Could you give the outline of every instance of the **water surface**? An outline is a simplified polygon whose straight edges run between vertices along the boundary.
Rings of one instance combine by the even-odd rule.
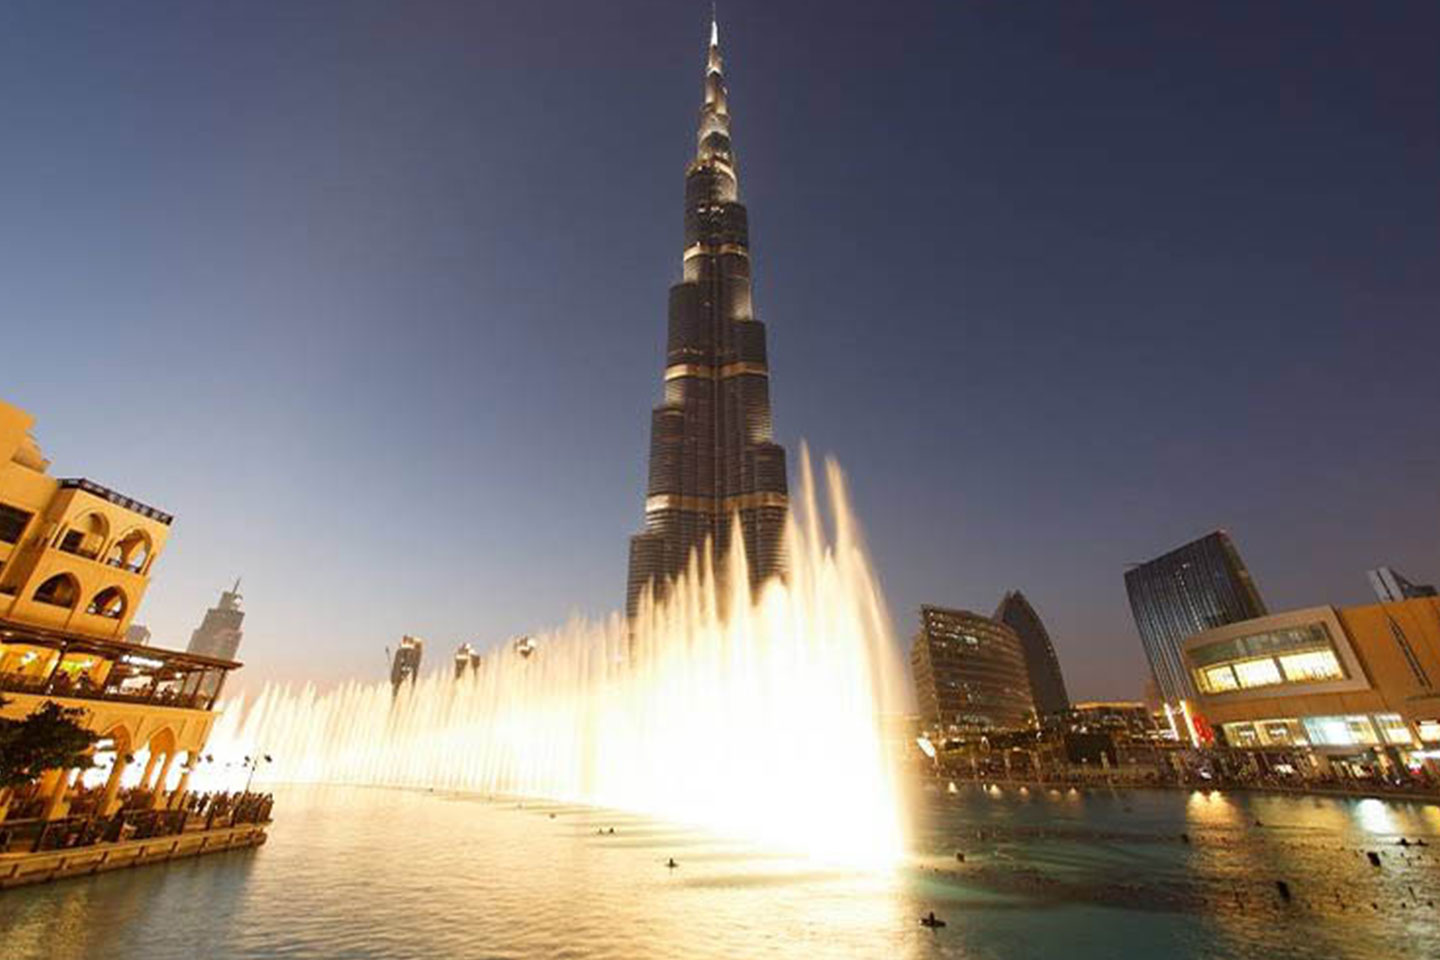
[[[278,821],[266,847],[0,893],[0,954],[8,958],[470,957],[490,958],[833,957],[1100,958],[1432,958],[1440,955],[1440,806],[1366,800],[1185,792],[1070,793],[969,790],[923,797],[913,857],[892,873],[855,872],[653,821],[594,809],[413,791],[339,787],[286,789],[278,795]],[[949,925],[926,931],[916,919],[932,909]],[[1284,902],[1274,884],[1283,878],[1293,897]],[[1368,850],[1381,852],[1381,868],[1368,864]],[[1397,846],[1401,836],[1430,846]]]

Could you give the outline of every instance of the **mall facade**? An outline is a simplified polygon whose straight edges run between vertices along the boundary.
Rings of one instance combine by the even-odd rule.
[[[1197,715],[1222,744],[1248,752],[1263,769],[1305,775],[1351,777],[1390,776],[1423,769],[1440,777],[1440,636],[1440,598],[1424,597],[1353,607],[1320,606],[1245,620],[1196,634],[1184,642],[1184,661],[1198,693]]]

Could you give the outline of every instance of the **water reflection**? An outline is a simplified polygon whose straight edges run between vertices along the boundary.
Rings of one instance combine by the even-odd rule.
[[[1440,847],[1435,806],[1218,793],[1002,790],[966,786],[922,797],[915,850],[893,871],[856,872],[632,815],[579,806],[402,790],[315,787],[283,791],[272,841],[260,849],[0,894],[0,935],[8,958],[353,957],[734,957],[1083,958],[1096,957],[1432,957],[1440,954],[1435,858]],[[932,909],[949,925],[931,932],[915,921]],[[1287,879],[1294,899],[1284,902],[1274,884]],[[1397,833],[1434,846],[1397,846]],[[1380,853],[1381,867],[1370,866],[1365,851]]]

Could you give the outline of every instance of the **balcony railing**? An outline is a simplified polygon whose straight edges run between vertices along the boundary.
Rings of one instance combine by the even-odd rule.
[[[21,693],[52,698],[90,700],[147,704],[185,709],[209,710],[212,706],[213,695],[203,690],[188,694],[172,690],[151,688],[141,691],[128,691],[117,688],[100,686],[84,681],[70,681],[58,676],[52,684],[49,678],[10,673],[0,673],[0,692]]]

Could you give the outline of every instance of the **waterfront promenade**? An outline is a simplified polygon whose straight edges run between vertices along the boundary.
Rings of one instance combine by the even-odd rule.
[[[50,821],[36,818],[9,820],[0,825],[0,889],[225,850],[264,843],[274,800],[268,793],[192,794],[175,810],[142,809],[143,796],[136,794],[136,805],[107,817],[80,815]]]

